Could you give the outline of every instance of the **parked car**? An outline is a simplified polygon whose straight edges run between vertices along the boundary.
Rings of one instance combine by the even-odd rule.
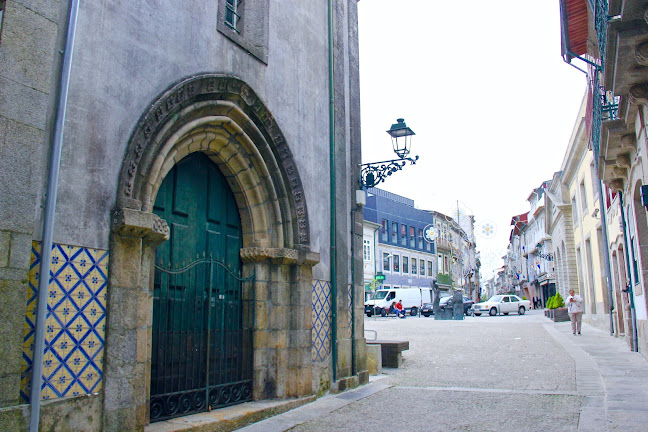
[[[467,316],[471,316],[473,313],[472,308],[474,301],[467,296],[462,296],[463,300],[464,314]],[[452,309],[453,303],[452,297],[445,297],[440,300],[439,307],[443,310],[447,308]]]
[[[507,315],[512,312],[516,312],[520,315],[523,315],[530,307],[530,301],[521,299],[515,295],[495,295],[485,302],[474,304],[472,309],[475,316],[479,316],[483,313],[487,313],[492,316],[498,315],[500,314]]]
[[[422,306],[421,310],[421,314],[426,317],[428,317],[434,314],[433,309],[433,303],[424,303]]]

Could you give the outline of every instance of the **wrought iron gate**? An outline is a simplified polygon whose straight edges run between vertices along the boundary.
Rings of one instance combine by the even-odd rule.
[[[205,257],[179,269],[170,269],[160,265],[155,265],[153,312],[150,418],[152,422],[235,404],[251,400],[252,392],[254,307],[253,277],[242,278],[222,263]]]

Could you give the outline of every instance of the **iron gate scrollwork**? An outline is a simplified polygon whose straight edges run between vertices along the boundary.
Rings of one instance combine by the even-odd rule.
[[[154,286],[151,373],[151,393],[150,418],[153,422],[249,401],[252,396],[254,306],[253,277],[244,278],[233,272],[225,264],[210,258],[204,258],[178,269],[165,268],[162,264],[155,266]]]

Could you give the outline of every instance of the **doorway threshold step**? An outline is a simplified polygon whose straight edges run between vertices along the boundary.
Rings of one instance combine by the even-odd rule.
[[[210,412],[200,413],[153,423],[145,427],[145,432],[227,432],[236,430],[245,426],[288,411],[314,401],[317,396],[312,396],[294,399],[258,401],[250,402],[214,410]]]

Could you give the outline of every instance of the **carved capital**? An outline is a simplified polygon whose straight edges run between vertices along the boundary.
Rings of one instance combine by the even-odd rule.
[[[240,251],[241,260],[245,263],[249,263],[269,261],[275,264],[297,264],[311,267],[318,263],[320,259],[318,253],[307,251],[283,248],[242,248]]]
[[[277,263],[289,264],[296,263],[297,261],[298,254],[296,250],[280,248],[259,248],[253,247],[251,248],[242,248],[240,251],[240,256],[243,262],[247,263],[269,261]]]
[[[156,244],[162,243],[170,238],[170,229],[166,221],[156,215],[152,214],[153,218],[153,229],[147,234],[145,238],[148,242]]]
[[[298,264],[308,267],[312,267],[320,262],[320,254],[315,252],[305,251],[299,251]]]
[[[142,238],[151,243],[158,244],[169,239],[170,231],[166,221],[151,213],[141,211],[127,208],[122,208],[114,210],[112,218],[112,231],[122,236]]]
[[[635,58],[638,64],[642,65],[643,66],[648,66],[648,42],[642,42],[635,47]]]

